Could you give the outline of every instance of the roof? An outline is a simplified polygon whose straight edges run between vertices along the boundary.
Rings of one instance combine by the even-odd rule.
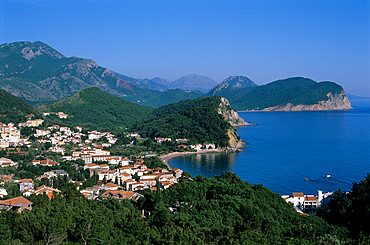
[[[301,192],[297,193],[293,193],[293,196],[296,197],[304,197],[304,194]]]
[[[132,191],[116,190],[109,190],[111,191],[107,191],[102,194],[102,197],[111,197],[119,199],[130,199],[134,197],[136,193]]]
[[[20,182],[19,183],[29,182],[33,183],[33,180],[31,179],[22,179],[18,181]]]
[[[18,197],[17,197],[5,200],[0,201],[0,205],[15,206],[22,206],[32,204],[32,202],[31,202],[27,199],[22,196]]]
[[[313,201],[317,201],[315,197],[316,196],[306,196],[305,201],[311,201],[312,202]]]

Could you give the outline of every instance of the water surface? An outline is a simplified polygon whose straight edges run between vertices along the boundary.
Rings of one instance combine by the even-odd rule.
[[[240,116],[247,121],[258,122],[258,126],[239,127],[238,132],[244,142],[248,142],[246,151],[238,153],[226,154],[200,154],[180,157],[170,160],[171,166],[180,168],[194,176],[199,175],[210,177],[230,171],[235,173],[244,180],[252,184],[256,183],[261,184],[275,192],[282,194],[290,194],[294,192],[302,191],[308,194],[315,194],[318,189],[325,191],[331,191],[339,189],[350,190],[353,181],[358,181],[364,178],[370,170],[370,101],[364,100],[351,102],[355,110],[345,111],[321,112],[239,112]],[[331,178],[326,178],[326,174],[330,174]],[[304,181],[305,177],[310,181]]]

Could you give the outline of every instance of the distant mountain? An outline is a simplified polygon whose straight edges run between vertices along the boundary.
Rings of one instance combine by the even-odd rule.
[[[167,87],[171,87],[170,86],[172,82],[171,80],[161,78],[157,77],[150,79],[152,81],[159,84],[163,85]]]
[[[50,104],[41,105],[37,108],[43,112],[55,112],[62,111],[70,115],[68,118],[63,120],[63,124],[78,125],[92,129],[103,128],[107,129],[118,128],[123,128],[144,120],[150,118],[153,112],[154,108],[143,106],[130,102],[109,94],[95,87],[91,87],[64,99]]]
[[[204,92],[206,92],[213,88],[213,87],[217,85],[215,81],[208,77],[194,74],[190,75],[184,76],[176,80],[171,83],[170,87],[171,89],[175,89],[179,88],[185,90],[198,90]]]
[[[170,104],[179,102],[185,100],[194,99],[199,98],[205,96],[205,94],[199,91],[186,91],[179,89],[172,89],[159,93],[154,93],[148,96],[144,97],[140,95],[138,96],[130,96],[128,99],[141,105],[145,105],[149,106],[158,107]]]
[[[233,107],[238,110],[255,110],[278,111],[294,111],[317,110],[344,110],[351,109],[351,105],[342,87],[336,83],[330,82],[322,82],[318,83],[308,78],[296,77],[280,80],[257,87],[244,87],[230,91],[227,95],[223,95],[228,99]]]
[[[161,83],[159,83],[150,79],[138,79],[134,78],[115,72],[112,73],[119,78],[123,79],[123,80],[131,83],[135,85],[140,88],[152,90],[157,91],[165,91],[169,89],[168,86],[165,85]]]
[[[144,89],[140,88],[125,80],[116,76],[109,70],[98,65],[92,60],[73,57],[68,58],[49,46],[41,42],[19,42],[4,44],[0,45],[0,88],[3,89],[33,105],[57,101],[89,87],[96,86],[107,92],[120,97],[124,97],[130,95],[142,94],[144,97],[147,93],[151,94],[151,90]]]
[[[25,116],[32,113],[32,114],[36,115],[37,111],[33,107],[29,105],[21,99],[15,96],[14,96],[2,89],[0,89],[0,122],[5,123],[13,122],[14,123],[25,121]]]
[[[350,101],[351,100],[370,100],[370,97],[356,96],[358,95],[347,94],[347,95]]]
[[[224,80],[210,91],[209,90],[208,95],[212,96],[214,95],[218,95],[226,97],[233,96],[238,92],[240,88],[251,88],[259,86],[256,84],[248,78],[244,76],[230,76]]]

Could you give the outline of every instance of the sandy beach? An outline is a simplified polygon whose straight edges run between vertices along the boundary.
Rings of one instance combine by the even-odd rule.
[[[176,157],[187,155],[199,154],[210,153],[218,153],[225,152],[225,150],[221,150],[215,149],[217,150],[204,150],[196,152],[176,152],[170,153],[166,155],[160,157],[160,158],[169,169],[171,170],[172,168],[169,163],[169,160]]]

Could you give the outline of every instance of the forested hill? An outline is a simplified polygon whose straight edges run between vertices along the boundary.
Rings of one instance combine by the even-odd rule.
[[[215,143],[219,146],[224,147],[230,146],[230,137],[235,137],[237,142],[239,139],[232,126],[235,122],[245,123],[230,106],[226,100],[219,96],[215,96],[213,97],[206,97],[194,100],[188,100],[173,104],[164,106],[159,108],[154,111],[155,119],[135,125],[134,130],[138,131],[144,136],[152,138],[159,137],[184,138],[189,139],[191,143]],[[226,111],[231,113],[223,113]]]
[[[21,99],[8,93],[4,90],[0,89],[0,122],[5,123],[13,122],[14,123],[25,121],[25,116],[31,113],[35,115],[37,115],[37,111],[36,110]]]
[[[222,88],[215,92],[215,94],[220,94],[227,98],[235,109],[240,110],[298,110],[336,110],[351,109],[351,105],[342,87],[336,83],[330,82],[322,82],[318,83],[308,78],[296,77],[280,80],[257,87],[226,88]]]
[[[38,109],[44,112],[56,112],[61,111],[70,115],[68,118],[63,120],[63,124],[77,125],[91,129],[98,129],[100,128],[112,130],[129,126],[152,117],[152,113],[155,108],[140,105],[130,102],[109,94],[95,87],[91,87],[60,101],[49,104],[39,106]]]

